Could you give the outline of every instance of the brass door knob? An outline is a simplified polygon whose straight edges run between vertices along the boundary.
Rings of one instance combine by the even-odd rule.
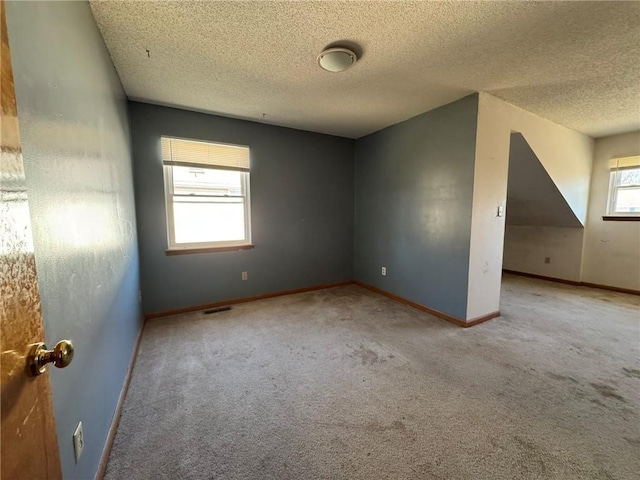
[[[74,348],[72,342],[68,340],[62,340],[55,345],[54,350],[47,350],[45,343],[39,343],[32,345],[31,350],[29,354],[28,361],[30,373],[34,376],[40,375],[46,372],[46,365],[51,362],[58,368],[66,368],[71,362],[74,355]]]

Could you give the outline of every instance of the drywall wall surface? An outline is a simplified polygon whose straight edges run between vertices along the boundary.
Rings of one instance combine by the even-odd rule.
[[[574,227],[582,227],[582,225],[533,151],[520,133],[512,133],[510,142],[509,165],[507,195],[506,224],[511,225],[536,226]]]
[[[6,2],[7,17],[29,200],[32,220],[37,271],[42,303],[47,346],[52,347],[60,339],[71,339],[75,347],[74,362],[64,370],[49,368],[64,479],[94,479],[141,325],[141,314],[138,302],[139,277],[129,132],[125,96],[88,4],[84,2]],[[79,462],[75,464],[72,437],[78,421],[84,425],[84,450]]]
[[[523,226],[507,225],[505,231],[503,268],[509,270],[580,282],[582,250],[584,227],[573,227]]]
[[[520,109],[485,93],[480,93],[479,100],[474,182],[467,311],[467,319],[477,318],[499,310],[499,305],[505,222],[505,216],[497,217],[497,206],[506,206],[510,138],[512,131],[521,133],[573,211],[578,220],[583,224],[586,217],[593,148],[593,140],[589,137]]]
[[[593,151],[593,139],[583,134],[562,126],[512,105],[485,93],[480,93],[479,121],[505,133],[517,132],[521,133],[579,220],[584,225],[587,210]],[[483,168],[477,164],[476,169]],[[489,152],[479,151],[484,154]]]
[[[353,140],[160,106],[131,102],[129,106],[132,135],[141,266],[143,305],[146,314],[231,299],[318,285],[353,280]],[[163,174],[160,152],[160,139],[162,135],[250,146],[251,152],[251,168],[250,179],[252,238],[255,248],[250,250],[166,256],[167,242]],[[242,271],[248,271],[248,280],[241,281]]]
[[[471,95],[451,104],[436,109],[357,140],[356,145],[356,186],[355,279],[464,320],[466,311],[468,264],[475,143],[478,97]],[[380,274],[383,265],[388,269],[385,277]]]
[[[609,159],[618,157],[640,155],[640,131],[600,138],[595,141],[595,148],[589,206],[589,214],[587,220],[584,247],[582,281],[591,283],[635,290],[640,290],[640,221],[603,221],[602,216],[606,214],[609,186]]]

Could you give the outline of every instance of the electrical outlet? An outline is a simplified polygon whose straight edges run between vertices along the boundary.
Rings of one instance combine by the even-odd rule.
[[[501,205],[500,204],[497,208],[497,217],[502,217],[504,214],[504,207]]]
[[[545,257],[544,262],[546,264],[550,264],[550,257]]]
[[[248,280],[248,273],[247,271],[243,271],[241,277],[243,281]]]
[[[84,448],[83,427],[82,422],[79,422],[74,432],[73,436],[73,440],[75,456],[75,461],[77,465],[80,458]]]
[[[387,272],[386,266],[385,268],[384,265],[381,269],[381,274],[382,276],[386,276]]]

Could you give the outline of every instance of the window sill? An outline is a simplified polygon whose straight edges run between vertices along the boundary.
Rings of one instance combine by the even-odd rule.
[[[602,219],[604,221],[640,221],[640,215],[610,215],[606,216],[603,216]]]
[[[256,246],[253,244],[246,244],[242,245],[223,246],[217,247],[204,247],[182,248],[170,248],[165,250],[165,255],[175,255],[192,254],[201,253],[224,252],[247,250],[253,249]]]

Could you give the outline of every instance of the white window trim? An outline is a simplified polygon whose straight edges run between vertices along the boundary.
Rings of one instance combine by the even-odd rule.
[[[191,250],[204,250],[211,251],[217,249],[232,250],[236,246],[239,250],[242,247],[253,247],[251,233],[251,226],[250,171],[241,171],[242,175],[242,188],[244,200],[245,234],[242,240],[226,241],[197,242],[189,243],[176,243],[175,238],[175,234],[173,200],[174,195],[173,186],[173,171],[171,165],[163,165],[165,208],[165,218],[167,230],[167,252],[185,252]],[[198,168],[214,170],[224,170],[225,168],[217,168],[213,165],[199,165]],[[221,142],[209,142],[219,144]]]

